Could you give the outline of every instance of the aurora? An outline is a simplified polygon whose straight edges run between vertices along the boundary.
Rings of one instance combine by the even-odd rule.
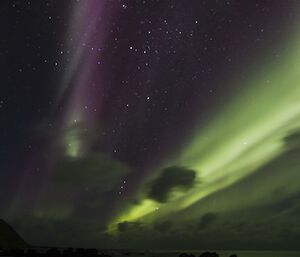
[[[230,97],[211,122],[206,128],[202,128],[200,133],[195,132],[195,136],[191,138],[178,157],[177,161],[169,160],[166,165],[179,165],[186,166],[196,171],[197,177],[201,183],[185,194],[180,194],[170,203],[162,204],[146,199],[139,205],[130,210],[125,215],[120,217],[116,222],[143,219],[155,219],[156,216],[167,215],[189,207],[196,202],[213,193],[236,183],[279,155],[289,150],[285,144],[285,138],[291,133],[299,129],[300,105],[300,86],[300,75],[298,65],[298,61],[300,57],[299,36],[294,36],[289,42],[288,49],[284,55],[277,59],[273,58],[262,67],[249,72],[249,81],[241,81],[237,83],[243,84],[240,94]],[[294,35],[300,34],[295,31]]]
[[[63,2],[54,0],[26,5],[18,2],[3,9],[10,10],[3,18],[8,20],[12,12],[15,22],[6,22],[20,43],[14,49],[7,45],[10,56],[23,56],[17,60],[13,58],[3,71],[7,94],[0,95],[0,109],[4,114],[2,143],[5,157],[0,163],[3,171],[0,219],[6,220],[29,242],[36,245],[90,247],[102,248],[171,249],[277,249],[297,250],[300,236],[299,206],[300,100],[300,76],[299,67],[300,51],[299,4],[295,1],[252,1],[243,3],[236,1],[150,1],[70,0]],[[23,35],[23,16],[27,18],[31,29]],[[15,41],[6,35],[2,42],[14,45]],[[43,15],[33,18],[35,8],[42,10]],[[13,89],[12,85],[19,85],[20,93]]]

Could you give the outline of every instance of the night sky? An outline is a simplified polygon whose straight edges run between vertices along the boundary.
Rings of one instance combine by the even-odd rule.
[[[300,233],[300,43],[300,2],[294,0],[73,0],[0,0],[0,82],[0,217],[10,223],[25,240],[34,245],[118,248],[192,249],[299,249]]]

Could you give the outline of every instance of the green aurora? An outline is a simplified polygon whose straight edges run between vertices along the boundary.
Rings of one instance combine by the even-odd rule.
[[[209,196],[223,189],[230,187],[255,172],[261,167],[289,150],[284,140],[287,136],[299,129],[300,121],[300,74],[299,70],[300,50],[300,40],[298,36],[288,41],[282,55],[268,58],[261,67],[256,67],[249,72],[246,81],[234,82],[240,85],[238,93],[234,94],[220,108],[219,112],[206,128],[196,129],[194,135],[180,154],[175,158],[165,163],[160,168],[175,165],[184,166],[194,170],[197,175],[197,183],[192,189],[185,193],[176,189],[172,191],[172,200],[165,203],[159,203],[148,198],[143,191],[147,183],[142,187],[140,194],[141,200],[140,204],[127,207],[119,216],[111,222],[108,231],[112,234],[117,232],[116,225],[122,222],[142,222],[148,224],[185,210]],[[221,204],[225,211],[236,207],[231,205]],[[189,214],[189,219],[193,215]]]
[[[4,133],[2,150],[5,153],[15,144],[16,149],[4,160],[1,218],[10,223],[29,244],[60,247],[95,247],[104,249],[251,249],[299,250],[300,222],[300,27],[299,24],[299,3],[296,1],[58,1],[53,9],[63,13],[39,18],[46,20],[45,37],[51,43],[47,26],[65,30],[63,44],[54,44],[60,59],[50,53],[45,63],[42,51],[37,59],[41,60],[46,74],[41,76],[47,79],[54,67],[53,77],[55,82],[46,80],[36,82],[33,73],[26,80],[34,82],[25,90],[32,93],[35,100],[24,96],[24,90],[11,90],[11,99],[17,99],[11,112],[0,98],[0,107],[8,113],[3,116],[9,132],[7,135]],[[23,27],[20,27],[21,55],[26,54],[27,44],[23,39]],[[48,3],[40,3],[32,12],[34,14],[39,5],[45,5],[42,14],[48,12]],[[12,85],[11,79],[19,77],[8,72],[7,85]],[[22,106],[28,106],[28,116],[20,112]],[[24,131],[18,135],[20,130],[15,121],[19,119]],[[32,54],[23,57],[24,60],[35,58]],[[10,54],[18,50],[13,43]],[[40,89],[41,82],[46,81],[45,89]],[[37,4],[33,2],[24,9],[31,8]],[[37,48],[41,43],[34,39]],[[44,112],[40,102],[45,102]],[[22,1],[9,7],[21,5]],[[14,187],[10,188],[10,178]]]

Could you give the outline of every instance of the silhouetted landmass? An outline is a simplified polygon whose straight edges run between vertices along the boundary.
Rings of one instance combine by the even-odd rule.
[[[140,256],[157,257],[161,254],[148,251],[132,251],[110,250],[111,251],[103,250],[92,249],[76,248],[57,248],[32,248],[16,249],[0,248],[0,256],[4,256],[6,257],[10,256],[19,257],[109,257],[132,256],[137,257]],[[197,257],[219,257],[218,253],[214,252],[203,252]],[[195,255],[193,254],[186,253],[182,253],[177,256],[180,257],[195,257]],[[236,253],[229,256],[230,257],[237,257]]]
[[[215,252],[204,252],[200,254],[199,257],[219,257],[219,255]],[[182,253],[178,256],[181,257],[196,257],[192,254],[184,253]]]
[[[153,253],[149,251],[146,252],[142,251],[137,252],[135,251],[123,251],[119,250],[111,251],[100,251],[96,249],[75,248],[60,248],[32,247],[27,244],[15,231],[11,226],[4,221],[0,219],[0,256],[4,256],[27,257],[113,257],[114,255],[121,256],[145,256],[154,257],[158,255]],[[201,254],[200,253],[199,257],[220,257],[216,252],[205,252]],[[195,257],[195,254],[185,253],[181,253],[178,257]],[[238,257],[234,254],[229,257]]]
[[[19,236],[11,226],[4,221],[0,219],[0,248],[24,248],[28,247],[27,243]]]
[[[210,252],[206,251],[208,252],[204,252],[199,255],[199,257],[219,257],[219,254],[215,252]],[[182,253],[178,256],[181,257],[196,257],[192,254],[184,253]],[[228,257],[237,257],[237,255],[235,254],[233,254]]]
[[[199,255],[201,256],[198,257],[219,257],[219,255],[215,252],[205,252]]]

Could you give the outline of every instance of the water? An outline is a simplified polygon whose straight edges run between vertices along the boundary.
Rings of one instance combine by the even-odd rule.
[[[232,254],[236,254],[237,256],[238,257],[300,257],[300,251],[237,251],[233,250],[231,251],[217,250],[213,250],[213,251],[218,253],[220,257],[228,257]],[[196,251],[190,250],[192,251],[184,251],[180,252],[176,251],[168,252],[154,252],[158,254],[153,254],[153,256],[160,257],[178,257],[180,253],[184,252],[188,253],[192,253],[197,257],[202,253],[206,251]]]
[[[99,254],[103,252],[108,254],[114,257],[178,257],[182,253],[194,254],[197,257],[202,253],[207,251],[205,250],[193,250],[171,251],[153,251],[131,250],[107,250],[99,249]],[[235,254],[239,257],[300,257],[300,251],[250,251],[230,250],[232,251],[226,250],[227,251],[221,250],[208,250],[211,252],[217,252],[220,257],[228,257],[233,254]],[[35,248],[41,255],[51,248],[45,247],[43,248]],[[6,256],[0,254],[1,257],[12,257],[10,256]],[[64,248],[57,248],[62,252]],[[79,256],[75,254],[74,257]]]
[[[296,252],[278,251],[235,251],[237,252],[231,251],[220,251],[218,252],[220,256],[221,257],[228,257],[233,253],[234,253],[239,257],[300,257],[300,252]]]

